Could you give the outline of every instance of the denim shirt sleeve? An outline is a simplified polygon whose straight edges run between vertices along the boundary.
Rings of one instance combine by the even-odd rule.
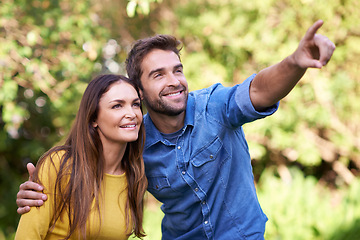
[[[210,94],[208,94],[209,98],[207,102],[206,110],[210,116],[208,117],[213,117],[213,120],[227,127],[236,128],[241,126],[246,123],[251,122],[255,120],[263,118],[272,114],[278,109],[278,103],[261,112],[256,111],[250,99],[250,93],[249,93],[251,81],[253,80],[256,75],[254,74],[242,83],[229,88],[230,87],[224,87],[220,84],[216,84],[209,88]]]
[[[241,112],[245,114],[246,116],[246,121],[249,122],[254,121],[254,120],[263,118],[272,114],[277,110],[279,106],[279,102],[268,108],[264,111],[258,112],[260,111],[255,110],[250,98],[250,85],[256,74],[254,74],[248,78],[241,84],[237,86],[237,89],[235,95],[235,100]]]

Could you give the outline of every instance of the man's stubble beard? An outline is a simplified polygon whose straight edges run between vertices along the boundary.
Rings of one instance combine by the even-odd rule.
[[[188,96],[187,92],[184,91],[184,94],[186,94],[185,103],[183,107],[179,109],[176,109],[169,105],[164,102],[161,98],[153,101],[149,101],[146,92],[143,92],[143,96],[145,105],[147,109],[157,113],[169,116],[175,116],[179,115],[185,111],[186,109],[187,102]]]

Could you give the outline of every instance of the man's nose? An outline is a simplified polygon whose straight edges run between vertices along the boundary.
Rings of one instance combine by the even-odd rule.
[[[171,86],[178,86],[180,83],[180,81],[174,73],[172,73],[168,75],[168,85]]]

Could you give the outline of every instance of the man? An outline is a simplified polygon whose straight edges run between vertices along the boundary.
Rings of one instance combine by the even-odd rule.
[[[161,35],[137,41],[127,57],[127,71],[130,78],[138,82],[148,113],[144,118],[146,133],[146,141],[143,155],[149,184],[148,189],[163,205],[161,207],[165,215],[162,224],[162,235],[164,239],[264,239],[265,224],[268,219],[261,209],[256,194],[248,148],[242,128],[243,124],[265,117],[275,112],[281,99],[287,95],[302,77],[307,68],[321,68],[329,61],[335,48],[334,44],[324,36],[315,34],[324,22],[318,20],[306,33],[295,52],[279,63],[263,70],[247,79],[243,83],[227,89],[219,84],[197,91],[188,93],[188,87],[179,55],[179,41],[170,36]],[[29,181],[20,186],[17,202],[19,206],[18,213],[24,213],[30,209],[26,205],[33,206],[42,204],[42,200],[28,200],[46,198],[43,194],[28,190],[41,190],[41,186]]]

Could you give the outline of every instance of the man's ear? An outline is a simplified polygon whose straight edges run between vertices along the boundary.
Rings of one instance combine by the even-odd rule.
[[[140,88],[139,91],[141,101],[143,101],[144,97],[143,96],[143,92]]]

